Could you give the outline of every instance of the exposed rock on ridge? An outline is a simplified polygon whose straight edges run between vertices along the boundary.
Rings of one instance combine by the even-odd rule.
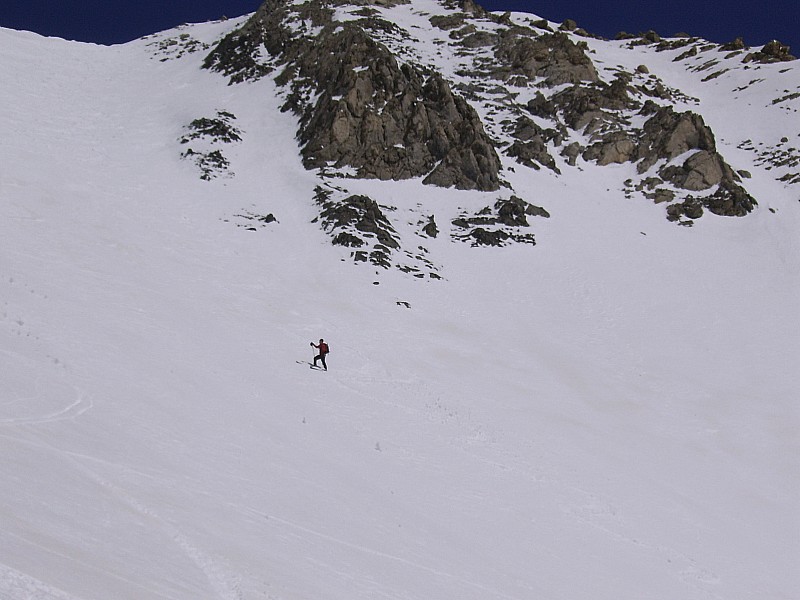
[[[424,182],[438,186],[489,191],[499,189],[500,160],[476,112],[439,74],[406,64],[401,65],[387,48],[373,39],[364,29],[381,25],[380,20],[370,19],[340,23],[332,21],[331,12],[323,3],[314,1],[302,5],[297,14],[290,11],[288,3],[280,0],[268,0],[241,30],[230,35],[207,57],[206,66],[224,73],[234,82],[262,76],[278,65],[282,70],[276,81],[291,88],[284,108],[300,116],[299,138],[304,163],[307,168],[352,167],[358,176],[386,180],[425,177]],[[303,34],[303,26],[291,31],[288,24],[298,20],[320,28],[315,34]],[[253,58],[261,46],[271,55],[275,66],[260,63]]]
[[[474,109],[461,97],[453,93],[448,83],[437,73],[425,73],[408,65],[400,65],[387,49],[374,41],[356,24],[346,23],[333,31],[320,35],[318,43],[290,67],[297,72],[293,83],[295,99],[302,93],[302,89],[320,82],[316,89],[319,98],[313,103],[292,102],[291,107],[301,115],[300,141],[305,165],[309,168],[350,166],[356,168],[358,176],[389,180],[425,176],[424,182],[445,187],[491,191],[499,188],[500,161]]]
[[[686,108],[701,101],[668,86],[644,64],[626,66],[591,59],[599,50],[598,41],[570,20],[555,28],[546,21],[489,13],[470,0],[443,0],[436,4],[393,10],[408,0],[311,1],[267,0],[241,28],[224,38],[208,56],[204,65],[229,77],[232,84],[269,76],[279,85],[284,111],[297,116],[297,138],[304,166],[315,171],[320,182],[317,199],[322,208],[321,221],[337,245],[353,248],[353,257],[380,266],[397,265],[397,257],[405,252],[403,221],[418,228],[413,234],[430,241],[438,235],[438,227],[427,207],[408,215],[394,214],[390,203],[346,189],[348,178],[388,180],[416,179],[435,186],[491,192],[509,187],[513,200],[503,200],[499,192],[477,212],[475,204],[458,216],[436,214],[454,226],[449,237],[469,240],[475,245],[501,245],[515,241],[532,243],[532,234],[520,234],[517,228],[526,227],[535,187],[524,191],[511,189],[515,168],[544,169],[543,177],[557,177],[575,166],[581,170],[628,163],[619,193],[643,196],[664,207],[668,218],[686,224],[708,211],[721,215],[744,216],[756,206],[737,173],[719,153],[713,133],[700,115]],[[713,70],[720,61],[728,61],[701,81],[720,77],[734,59],[702,55],[715,47],[694,38],[667,40],[650,31],[631,42],[631,47],[649,45],[677,54],[673,61],[696,61],[693,71]],[[362,227],[367,221],[384,228],[375,248]],[[776,45],[764,49],[768,56],[783,57],[785,50]],[[362,216],[346,223],[338,217],[356,212]],[[793,90],[775,102],[790,103]],[[416,268],[425,263],[415,251]],[[744,52],[739,43],[728,51]],[[429,31],[424,40],[417,30]]]
[[[493,74],[502,79],[520,75],[530,79],[542,77],[546,85],[555,86],[567,83],[591,82],[599,80],[597,72],[592,62],[586,54],[583,47],[575,43],[565,34],[561,32],[534,36],[533,30],[516,26],[508,28],[501,33],[495,47],[495,57],[501,66]]]

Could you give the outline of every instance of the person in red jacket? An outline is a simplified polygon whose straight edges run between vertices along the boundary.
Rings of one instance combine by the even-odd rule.
[[[317,367],[317,361],[320,360],[325,371],[327,371],[327,367],[325,357],[329,352],[329,348],[323,339],[319,339],[319,344],[315,344],[311,341],[311,345],[319,350],[319,354],[314,357],[314,366]]]

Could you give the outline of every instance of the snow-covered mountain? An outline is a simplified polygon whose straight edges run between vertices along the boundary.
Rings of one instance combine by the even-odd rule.
[[[798,387],[800,278],[800,66],[779,43],[755,49],[651,34],[611,41],[527,14],[492,14],[469,2],[269,2],[251,16],[178,28],[120,46],[100,47],[0,29],[0,475],[0,598],[7,599],[566,599],[794,599],[800,589]],[[330,342],[327,373],[308,368],[316,340]]]

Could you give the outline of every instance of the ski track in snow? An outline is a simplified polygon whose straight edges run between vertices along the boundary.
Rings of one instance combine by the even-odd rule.
[[[7,575],[11,581],[7,584],[11,590],[17,592],[31,594],[30,596],[21,596],[33,600],[39,600],[39,594],[45,594],[43,598],[48,598],[47,594],[51,594],[58,600],[91,600],[82,596],[74,596],[63,591],[34,577],[0,563],[0,575]],[[139,579],[136,580],[103,570],[93,564],[79,560],[72,556],[64,554],[50,547],[38,544],[27,538],[23,538],[12,533],[3,532],[7,537],[15,538],[24,545],[37,547],[45,555],[55,555],[74,566],[78,566],[85,570],[88,575],[100,575],[111,578],[126,585],[135,590],[169,598],[149,587]],[[11,596],[9,600],[22,600],[17,596]],[[0,592],[6,583],[0,581]]]
[[[0,418],[0,426],[36,425],[61,421],[77,419],[93,408],[93,402],[86,397],[84,393],[76,389],[76,399],[61,409],[50,413],[33,416],[10,418]],[[31,397],[25,400],[32,400]]]
[[[174,525],[160,516],[155,509],[136,499],[130,492],[100,476],[93,470],[78,461],[74,461],[77,467],[98,484],[105,488],[136,512],[156,523],[158,528],[167,534],[181,550],[205,575],[211,589],[218,600],[243,600],[240,586],[241,582],[239,577],[224,567],[222,561],[212,556],[201,548],[187,535]]]
[[[595,502],[591,506],[580,508],[568,507],[564,511],[578,522],[602,532],[609,540],[616,541],[631,545],[647,553],[659,555],[662,561],[670,564],[676,576],[701,597],[717,600],[723,600],[724,596],[718,594],[708,589],[709,585],[717,585],[721,580],[712,570],[704,568],[694,559],[681,552],[669,547],[652,543],[620,533],[603,524],[609,516],[615,514],[615,510],[604,503],[599,505]],[[592,492],[584,491],[587,496],[596,501],[597,497]]]
[[[87,600],[55,588],[31,576],[16,570],[0,562],[0,600]]]
[[[452,410],[442,406],[438,401],[431,401],[435,394],[426,384],[394,380],[389,377],[338,377],[333,370],[331,375],[338,385],[359,396],[365,401],[375,402],[400,409],[408,415],[416,417],[427,415],[443,424],[453,424],[464,433],[448,439],[451,444],[471,459],[503,472],[514,472],[534,483],[550,490],[559,497],[572,498],[572,502],[561,509],[576,522],[600,532],[614,543],[620,542],[661,557],[660,561],[670,564],[675,575],[700,597],[712,600],[721,600],[725,598],[708,588],[719,583],[720,579],[713,571],[700,565],[697,560],[673,548],[621,533],[606,525],[609,516],[616,517],[618,511],[613,505],[613,501],[600,499],[596,493],[565,481],[545,477],[532,471],[529,464],[522,462],[511,452],[492,444],[492,458],[481,456],[471,451],[475,446],[474,425],[465,425]],[[476,583],[397,556],[359,545],[308,528],[272,514],[265,514],[252,509],[246,511],[259,516],[272,523],[277,522],[297,530],[364,553],[392,560],[443,577],[455,580],[498,597],[512,599],[517,597],[504,595],[496,590],[490,590]],[[407,403],[387,401],[383,398],[370,398],[358,388],[377,383],[382,383],[401,387],[406,391],[400,396],[417,400],[428,397],[428,403],[422,403],[423,408],[412,407]],[[583,505],[578,502],[579,497],[589,501]],[[486,439],[481,439],[481,445],[487,445]]]
[[[157,510],[135,498],[133,494],[121,486],[113,483],[88,466],[87,461],[106,465],[125,472],[133,472],[128,466],[111,463],[97,458],[59,449],[45,442],[35,443],[13,437],[8,437],[16,442],[31,444],[49,451],[67,460],[81,473],[115,497],[137,514],[156,524],[156,528],[164,532],[190,561],[204,573],[215,598],[222,600],[243,600],[241,589],[241,578],[225,567],[223,561],[205,551],[187,535],[176,526],[159,515]],[[21,585],[15,582],[21,581],[24,589],[32,589],[30,599],[39,599],[38,593],[51,593],[54,600],[80,600],[77,598],[53,589],[31,577],[16,571],[4,565],[0,565],[0,592],[5,578],[2,570],[6,570],[9,581],[15,585]],[[104,571],[104,576],[109,576],[134,587],[140,587],[161,597],[165,597],[161,591],[157,592],[138,582],[114,573]],[[96,570],[93,565],[79,561],[70,556],[60,555],[69,562],[76,562],[89,571]],[[31,540],[19,538],[24,544],[31,544]],[[49,548],[42,547],[43,551],[50,553],[55,551]],[[6,531],[4,534],[19,537]],[[18,600],[18,596],[11,596],[14,600]],[[41,596],[49,600],[51,596]],[[135,472],[140,475],[153,476]]]
[[[509,600],[524,600],[520,597],[507,595],[495,589],[488,588],[478,583],[410,560],[371,548],[355,544],[343,539],[320,532],[271,514],[266,514],[251,508],[241,507],[234,507],[241,511],[260,517],[272,524],[277,523],[281,525],[309,535],[362,553],[396,562],[433,575],[459,583],[467,587],[489,594],[493,597]]]

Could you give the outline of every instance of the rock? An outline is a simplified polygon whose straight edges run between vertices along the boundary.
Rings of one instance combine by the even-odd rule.
[[[700,218],[703,214],[703,207],[696,199],[689,199],[684,202],[673,204],[667,207],[668,220],[677,221],[683,216],[685,216],[690,219],[695,219]],[[682,224],[691,224],[691,222],[685,223]]]
[[[528,203],[525,211],[528,216],[533,216],[537,217],[550,218],[550,214],[545,208],[541,207]]]
[[[691,112],[675,113],[672,107],[657,107],[652,117],[644,124],[634,160],[640,161],[637,167],[638,173],[644,173],[660,159],[673,159],[684,153],[694,149],[716,152],[714,134],[707,126],[701,116]]]
[[[771,63],[798,60],[790,52],[790,47],[776,40],[766,43],[760,51],[748,54],[744,59],[744,63],[753,61],[767,64]]]
[[[217,111],[216,117],[204,117],[193,120],[187,128],[190,131],[179,139],[180,143],[185,144],[193,140],[200,139],[205,139],[211,142],[231,143],[241,141],[241,131],[232,125],[232,121],[236,119],[233,114],[225,111]]]
[[[590,146],[584,151],[583,156],[584,160],[590,161],[595,160],[599,166],[603,166],[628,162],[632,159],[636,152],[637,146],[635,141],[629,137],[629,135],[621,131],[616,131],[604,137],[602,141],[596,143]]]
[[[260,72],[257,63],[237,57],[236,44],[243,44],[238,53],[258,55],[259,46],[264,48],[283,69],[276,82],[291,89],[283,108],[296,113],[300,119],[298,135],[304,165],[309,169],[353,167],[359,177],[393,180],[423,177],[426,184],[493,192],[499,188],[500,161],[477,113],[463,98],[453,92],[442,76],[405,64],[400,66],[390,51],[367,34],[365,27],[394,27],[373,18],[341,23],[332,21],[332,10],[318,0],[295,5],[279,0],[267,0],[242,29],[224,39],[207,60],[208,66],[231,75],[231,82],[245,80],[251,74]],[[293,10],[320,27],[313,38],[298,34],[288,24]]]
[[[349,247],[361,247],[364,245],[364,241],[360,238],[347,232],[341,232],[333,238],[332,244],[339,245]]]
[[[516,158],[517,162],[526,166],[537,169],[542,165],[558,173],[558,169],[555,160],[548,151],[547,142],[555,138],[558,134],[553,130],[542,130],[533,120],[523,115],[517,121],[509,133],[516,139],[505,152],[509,156]]]
[[[736,177],[733,172],[718,153],[702,150],[693,154],[685,161],[681,167],[667,167],[658,172],[664,179],[683,189],[694,191],[705,190],[719,184],[725,177],[732,180]]]
[[[575,31],[578,26],[574,20],[570,19],[566,19],[560,26],[559,29],[563,31]]]
[[[423,229],[423,233],[427,236],[432,238],[436,238],[438,236],[439,230],[434,220],[434,216],[430,216],[427,223]]]
[[[675,198],[675,193],[671,190],[664,188],[657,188],[652,197],[654,203],[658,204],[666,202],[672,202]]]
[[[645,41],[651,43],[660,43],[662,40],[661,36],[656,32],[651,30],[641,35],[641,38]]]
[[[509,200],[500,200],[494,205],[498,215],[498,222],[504,225],[515,227],[527,227],[528,223],[526,215],[527,202],[513,195]]]
[[[430,18],[430,21],[433,26],[446,31],[457,29],[463,26],[465,16],[462,14],[451,14],[447,15],[435,15]]]
[[[472,0],[461,0],[460,5],[461,10],[471,15],[476,18],[483,18],[487,17],[491,13],[488,13],[478,4]]]
[[[590,124],[598,125],[604,123],[612,125],[616,128],[620,128],[621,116],[617,113],[639,106],[631,98],[628,92],[629,76],[622,73],[610,84],[599,82],[591,84],[575,84],[553,95],[550,102],[562,112],[564,121],[569,128],[591,134],[587,129]]]
[[[720,49],[727,52],[731,52],[745,50],[746,46],[742,37],[738,37],[731,42],[722,45]]]
[[[549,22],[545,19],[539,19],[541,20],[534,21],[532,24],[533,26],[546,31],[551,32],[553,31],[549,24]]]
[[[563,148],[561,155],[566,158],[569,165],[574,167],[577,163],[577,157],[580,156],[582,148],[578,142],[573,142]]]
[[[520,228],[529,227],[528,216],[549,218],[549,214],[545,209],[531,204],[519,197],[513,195],[508,199],[498,200],[493,207],[485,207],[476,215],[471,217],[463,216],[452,221],[454,227],[470,230],[466,233],[453,235],[457,239],[471,241],[473,245],[503,246],[509,240],[525,243],[535,244],[535,240],[532,234],[522,234],[518,232]]]
[[[578,46],[565,33],[544,34],[535,38],[517,28],[510,28],[500,32],[494,56],[503,68],[494,71],[495,76],[506,78],[512,75],[523,75],[529,79],[544,78],[546,84],[552,86],[568,83],[574,84],[585,81],[599,81],[597,71],[585,51],[585,42]]]
[[[325,205],[324,209],[321,214],[324,222],[329,225],[331,229],[340,229],[353,228],[361,232],[373,234],[382,245],[392,248],[400,248],[394,234],[394,230],[377,203],[369,197],[361,195],[354,195],[346,198],[343,202]]]
[[[753,210],[757,202],[743,187],[728,179],[723,179],[714,194],[702,199],[703,203],[709,210],[715,214],[723,216],[744,216]]]
[[[531,114],[538,117],[551,119],[555,117],[556,113],[556,109],[554,104],[544,96],[541,92],[537,92],[534,98],[528,101],[526,107]]]
[[[473,245],[496,246],[502,246],[511,236],[511,235],[502,230],[490,231],[480,227],[479,226],[466,235],[473,240]]]
[[[633,73],[607,64],[605,73],[618,73],[610,84],[600,79],[585,42],[573,42],[579,31],[575,22],[567,19],[555,33],[546,21],[524,25],[505,15],[488,13],[471,0],[444,0],[442,13],[430,17],[430,26],[439,29],[441,51],[457,47],[459,85],[455,88],[431,66],[416,64],[405,51],[395,56],[390,50],[412,35],[382,17],[386,13],[378,8],[409,0],[356,0],[361,9],[348,9],[348,18],[337,22],[338,7],[353,4],[347,0],[267,0],[244,26],[221,41],[206,59],[206,66],[227,74],[233,84],[272,73],[285,101],[281,109],[297,116],[297,137],[304,166],[326,177],[356,177],[389,180],[419,178],[426,184],[467,190],[494,191],[509,185],[500,180],[501,161],[495,146],[524,166],[558,171],[557,151],[573,167],[581,157],[600,166],[631,162],[648,182],[635,188],[658,203],[667,203],[679,218],[696,219],[705,209],[718,214],[747,214],[755,202],[740,185],[739,177],[716,150],[714,134],[698,114],[673,110],[668,104],[691,99],[667,87],[642,64]],[[337,244],[358,248],[359,256],[382,263],[394,249],[398,239],[376,202],[342,193],[335,207],[325,207],[324,218]],[[503,243],[508,240],[529,241],[516,230],[527,225],[532,206],[515,196],[452,222],[476,243]],[[656,51],[689,47],[695,52],[719,47],[692,40],[663,40],[656,32],[646,32],[628,45],[657,44]],[[759,55],[763,60],[779,60],[788,55],[788,48],[777,42],[764,46]],[[431,237],[439,234],[434,219],[417,223],[417,233]],[[486,133],[482,119],[469,102],[479,102],[495,139]],[[743,43],[737,39],[728,50],[738,52]],[[680,191],[704,193],[697,200]],[[633,194],[636,183],[632,181],[625,194]],[[648,95],[660,100],[643,102]]]
[[[391,266],[390,255],[394,250],[398,250],[400,246],[396,232],[378,204],[372,199],[363,195],[351,195],[338,200],[333,200],[334,192],[344,195],[345,190],[316,186],[315,200],[322,208],[320,216],[324,230],[333,235],[332,244],[341,246],[364,249],[353,252],[352,256],[356,262],[368,261],[384,268]]]
[[[464,36],[461,40],[461,46],[472,49],[492,46],[496,43],[497,35],[492,33],[483,31],[478,31]]]

